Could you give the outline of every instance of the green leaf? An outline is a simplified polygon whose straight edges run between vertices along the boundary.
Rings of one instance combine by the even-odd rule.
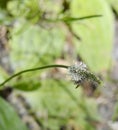
[[[109,64],[111,59],[111,52],[113,40],[113,18],[112,13],[110,8],[105,0],[96,0],[89,2],[91,1],[85,0],[73,0],[71,3],[71,12],[73,17],[80,17],[89,15],[98,14],[102,15],[102,17],[85,20],[77,22],[72,24],[73,31],[82,38],[82,42],[81,43],[75,39],[75,42],[77,53],[81,54],[80,55],[90,68],[92,71],[97,72],[103,71],[109,68]]]
[[[19,80],[13,84],[14,88],[24,91],[28,92],[29,91],[33,91],[38,89],[41,85],[39,81],[38,82],[38,78],[37,80],[35,79],[28,78],[28,79],[25,77],[23,77],[23,78]]]
[[[50,32],[48,29],[42,28],[38,26],[26,26],[26,29],[23,24],[27,24],[22,21],[12,30],[11,31],[12,35],[12,39],[10,41],[12,50],[10,53],[12,63],[14,63],[14,67],[19,71],[23,69],[34,67],[44,64],[49,64],[55,58],[60,56],[64,44],[65,36],[64,38],[64,33],[61,29],[53,28],[51,28]],[[22,27],[24,27],[23,33],[22,31]]]
[[[16,113],[10,105],[5,101],[1,98],[0,99],[0,130],[27,130],[26,126],[24,125],[22,121],[21,121]]]

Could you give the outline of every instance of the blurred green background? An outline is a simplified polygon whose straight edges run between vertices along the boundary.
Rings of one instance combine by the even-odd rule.
[[[77,89],[75,89],[75,85],[69,80],[68,72],[63,69],[54,69],[31,72],[18,76],[6,84],[0,90],[0,130],[117,130],[118,126],[118,105],[117,101],[118,91],[118,73],[117,75],[118,67],[118,48],[118,41],[117,37],[118,27],[118,0],[44,0],[0,0],[0,84],[11,75],[22,70],[41,66],[54,64],[71,65],[77,61],[83,61],[88,66],[89,70],[99,76],[102,82],[101,86],[96,87],[92,84],[85,84]],[[90,16],[95,16],[100,14],[100,17],[87,17]]]

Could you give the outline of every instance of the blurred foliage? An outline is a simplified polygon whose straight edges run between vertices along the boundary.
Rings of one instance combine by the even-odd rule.
[[[108,0],[108,1],[111,5],[113,9],[114,9],[118,16],[118,0]]]
[[[60,56],[61,56],[61,52],[64,45],[64,34],[61,29],[52,28],[50,31],[37,26],[29,25],[28,27],[27,23],[24,23],[25,25],[22,25],[23,23],[19,23],[19,25],[15,27],[12,31],[11,36],[12,34],[12,39],[10,40],[11,46],[13,51],[10,52],[12,61],[13,59],[14,66],[17,66],[18,70],[28,67],[30,68],[35,65],[35,66],[40,64],[40,67],[44,61],[45,65],[46,64],[52,63],[54,59]],[[26,26],[27,26],[23,32],[21,27],[25,27],[26,24]],[[56,51],[53,51],[54,50]],[[23,59],[25,60],[22,60]]]
[[[18,1],[14,0],[10,2],[9,2],[8,6],[8,10],[12,16],[16,18],[19,17],[17,18],[24,17],[28,20],[29,20],[29,21],[33,19],[33,21],[40,19],[40,12],[41,14],[39,6],[39,1],[37,0],[30,1],[28,0],[16,0]]]
[[[118,104],[117,102],[114,108],[114,112],[112,118],[113,121],[117,121],[118,119]]]
[[[24,125],[22,121],[21,121],[13,108],[1,98],[0,99],[0,129],[3,130],[27,130],[26,126]],[[18,125],[19,124],[21,125]]]
[[[45,128],[49,128],[52,130],[59,130],[61,126],[64,126],[68,128],[69,129],[85,129],[85,130],[89,128],[90,130],[94,130],[96,128],[93,126],[89,124],[96,122],[100,120],[100,118],[97,113],[96,109],[95,100],[93,99],[87,99],[84,95],[81,88],[79,88],[76,92],[75,90],[72,83],[65,82],[65,80],[59,80],[61,81],[50,79],[48,79],[44,82],[42,82],[42,87],[41,87],[36,91],[33,93],[24,93],[24,95],[28,100],[28,102],[31,102],[33,110],[34,111],[41,117],[39,119],[42,123],[44,127]]]
[[[7,3],[11,0],[0,0],[0,8],[6,9],[5,8],[7,7]]]
[[[47,0],[13,0],[5,1],[1,0],[0,11],[0,21],[1,25],[6,25],[9,30],[9,40],[10,48],[9,53],[12,66],[15,72],[33,67],[41,66],[48,64],[54,64],[56,60],[62,58],[65,60],[70,60],[70,64],[72,63],[71,59],[76,55],[82,58],[92,71],[99,73],[105,70],[108,70],[109,68],[111,48],[113,40],[113,15],[110,6],[106,0],[96,0],[92,1],[82,0],[62,0],[58,1],[54,0],[51,1]],[[72,83],[65,81],[63,77],[57,78],[58,80],[49,79],[55,76],[53,71],[49,71],[46,73],[41,72],[29,73],[17,78],[8,84],[15,88],[15,91],[20,90],[23,95],[25,96],[29,103],[32,107],[32,110],[40,115],[39,120],[43,125],[45,129],[48,128],[52,130],[59,130],[65,126],[67,130],[73,129],[86,130],[95,130],[95,124],[99,121],[99,117],[96,110],[96,102],[91,98],[85,96],[82,88],[75,90]],[[3,107],[6,115],[2,115],[1,120],[7,124],[5,118],[9,116],[9,106],[4,106],[6,104],[4,100]],[[71,48],[75,53],[70,55],[64,52],[66,44],[71,44]],[[8,75],[1,69],[0,81],[3,81]],[[102,15],[102,17],[87,19],[86,16],[90,15]],[[16,119],[15,122],[18,128],[24,130],[24,127],[20,126],[19,120]],[[6,129],[0,128],[1,130],[11,129],[10,125],[5,125]],[[12,126],[13,120],[8,121]],[[81,41],[77,40],[77,37],[81,37]],[[69,32],[72,36],[72,38],[68,35]],[[16,129],[14,123],[13,126],[14,130]],[[68,59],[66,59],[66,55],[68,55]],[[85,17],[84,21],[83,19],[79,19]],[[0,107],[0,113],[2,111]],[[10,112],[14,114],[16,112]]]
[[[4,81],[8,76],[7,72],[1,67],[0,68],[0,74],[1,72],[0,78],[0,82]]]
[[[34,79],[30,77],[31,78],[28,77],[27,79],[25,78],[20,79],[20,82],[19,80],[16,84],[16,82],[13,84],[15,89],[19,89],[23,91],[28,91],[26,92],[30,91],[33,91],[38,89],[41,85],[38,80],[37,78],[37,81],[34,77]]]
[[[111,54],[110,53],[112,48],[113,36],[113,18],[111,10],[105,1],[97,0],[95,0],[90,3],[90,1],[86,0],[84,1],[84,5],[83,2],[83,0],[78,0],[80,1],[74,0],[73,0],[71,9],[72,11],[72,16],[77,17],[85,16],[91,14],[102,14],[102,17],[79,22],[73,24],[73,28],[75,32],[80,35],[82,39],[82,43],[79,44],[77,40],[75,43],[77,49],[77,53],[79,53],[82,57],[83,59],[93,71],[98,72],[105,70],[109,67],[109,63],[111,58]],[[100,57],[105,57],[105,59],[103,58]],[[93,6],[96,5],[98,6]],[[78,25],[79,23],[79,27]]]

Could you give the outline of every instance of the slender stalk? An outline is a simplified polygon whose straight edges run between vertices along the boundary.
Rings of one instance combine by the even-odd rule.
[[[46,66],[45,66],[34,68],[24,70],[19,72],[15,74],[14,74],[8,78],[0,84],[0,87],[4,85],[9,81],[14,78],[24,73],[31,72],[31,71],[35,71],[43,69],[53,68],[57,67],[55,68],[59,67],[57,68],[65,68],[66,69],[70,66],[62,65],[48,65]]]
[[[46,21],[51,22],[72,22],[82,20],[93,18],[100,17],[103,15],[88,15],[90,16],[78,17],[77,18],[71,17],[66,17],[62,18],[52,19],[45,18]]]

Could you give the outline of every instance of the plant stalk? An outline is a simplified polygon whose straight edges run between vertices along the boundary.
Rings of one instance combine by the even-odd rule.
[[[45,66],[34,68],[23,70],[15,74],[14,74],[8,78],[0,84],[0,87],[4,85],[9,81],[14,78],[24,73],[31,72],[31,71],[35,71],[43,69],[53,68],[57,67],[55,68],[59,67],[57,68],[63,68],[68,69],[69,66],[63,65],[49,65]]]

